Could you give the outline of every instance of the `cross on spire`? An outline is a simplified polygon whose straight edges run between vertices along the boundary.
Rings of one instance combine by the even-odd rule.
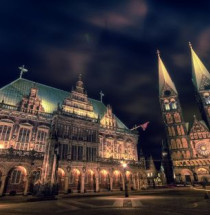
[[[103,97],[104,95],[102,91],[100,93],[100,100],[102,103]]]
[[[25,68],[24,65],[20,67],[19,66],[20,73],[20,77],[21,79],[24,72],[28,72],[28,69]]]

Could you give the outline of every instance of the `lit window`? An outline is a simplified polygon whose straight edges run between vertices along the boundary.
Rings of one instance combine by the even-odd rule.
[[[175,101],[172,101],[171,104],[171,108],[173,109],[177,109],[177,105]]]
[[[19,184],[21,180],[21,171],[16,169],[12,172],[11,180],[11,184]]]
[[[0,125],[0,140],[3,141],[8,141],[10,137],[11,130],[11,126],[5,125]]]
[[[18,143],[16,143],[16,149],[19,150],[23,150],[27,151],[28,149],[30,138],[30,129],[28,128],[20,128],[18,139]]]
[[[168,100],[164,100],[164,104],[165,110],[170,110],[169,100],[168,102]]]
[[[47,136],[47,132],[42,130],[38,130],[37,135],[35,149],[37,151],[44,151],[43,148],[43,147],[46,142]]]

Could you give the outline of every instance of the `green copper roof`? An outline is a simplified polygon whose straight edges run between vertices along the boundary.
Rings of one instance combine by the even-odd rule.
[[[193,49],[191,43],[190,45],[191,54],[192,64],[192,78],[194,85],[198,88],[196,89],[200,90],[201,84],[203,77],[206,77],[209,81],[210,79],[210,74],[202,62],[197,55]]]
[[[45,112],[49,113],[53,113],[57,109],[58,103],[62,104],[65,98],[69,96],[70,93],[65,91],[48,86],[25,79],[21,78],[18,79],[0,89],[0,103],[3,99],[5,104],[13,105],[15,106],[21,101],[23,96],[28,95],[29,95],[31,87],[35,87],[38,88],[38,95],[41,100],[42,98],[42,104],[45,110]],[[106,111],[106,107],[102,102],[92,99],[89,98],[93,106],[94,110],[95,113],[102,117]],[[119,120],[116,116],[118,127],[124,129],[129,129]]]
[[[160,54],[158,51],[158,64],[159,80],[159,93],[160,97],[162,95],[162,91],[164,87],[164,86],[168,85],[176,94],[178,94],[175,86],[163,62],[160,56]]]

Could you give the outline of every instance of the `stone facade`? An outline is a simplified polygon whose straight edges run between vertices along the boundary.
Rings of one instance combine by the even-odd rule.
[[[128,188],[134,190],[139,190],[147,185],[147,181],[144,162],[138,161],[137,150],[138,134],[130,130],[113,114],[111,106],[105,106],[102,102],[90,99],[84,89],[82,78],[80,76],[75,88],[70,93],[27,80],[20,78],[8,85],[0,89],[0,195],[20,193],[26,195],[29,193],[36,193],[38,188],[42,185],[47,185],[57,187],[60,193],[81,192],[113,190],[124,190],[127,183]],[[121,164],[126,162],[129,166],[125,169]]]
[[[210,140],[209,123],[210,117],[209,113],[210,105],[209,99],[210,91],[210,75],[194,51],[191,46],[193,77],[193,83],[194,83],[198,101],[201,108],[202,115],[204,120],[197,120],[195,115],[193,123],[185,122],[182,109],[180,103],[178,93],[159,55],[158,54],[159,68],[159,97],[163,120],[164,121],[167,137],[167,143],[173,168],[173,177],[177,183],[184,183],[191,184],[201,182],[206,183],[210,182]]]

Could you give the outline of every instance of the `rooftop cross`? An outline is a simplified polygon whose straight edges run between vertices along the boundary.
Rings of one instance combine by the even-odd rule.
[[[102,103],[103,97],[104,95],[102,91],[100,93],[100,100]]]
[[[19,66],[20,73],[20,77],[21,79],[24,72],[28,72],[28,69],[25,68],[24,65],[20,67]]]

